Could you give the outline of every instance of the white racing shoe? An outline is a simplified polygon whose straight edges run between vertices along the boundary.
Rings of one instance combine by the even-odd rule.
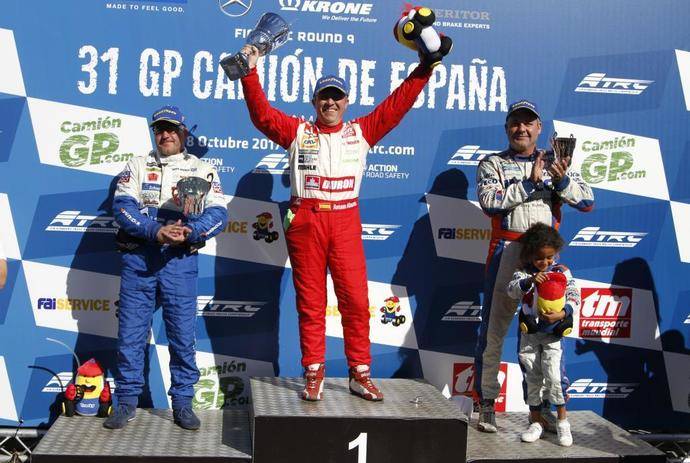
[[[572,437],[570,423],[565,419],[563,420],[558,420],[556,427],[557,429],[557,434],[558,444],[565,447],[570,447],[573,443],[573,439]]]
[[[521,441],[530,443],[534,442],[541,438],[544,430],[540,422],[534,422],[529,425],[528,429],[521,434]]]

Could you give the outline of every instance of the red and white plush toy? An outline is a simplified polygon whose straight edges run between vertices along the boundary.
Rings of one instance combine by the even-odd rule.
[[[418,6],[406,9],[394,27],[394,35],[397,41],[407,47],[418,52],[424,63],[431,67],[438,65],[444,57],[451,51],[453,44],[450,38],[436,31],[432,26],[435,20],[435,14],[430,8]]]

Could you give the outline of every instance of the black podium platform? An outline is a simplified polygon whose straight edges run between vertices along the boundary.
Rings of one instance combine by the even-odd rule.
[[[637,462],[664,463],[666,459],[665,454],[647,443],[635,437],[591,411],[573,411],[568,413],[574,444],[570,447],[562,447],[557,444],[556,434],[545,432],[540,440],[533,443],[524,443],[520,441],[520,435],[527,426],[527,413],[497,413],[496,418],[500,433],[490,434],[479,432],[476,428],[476,413],[473,417],[468,434],[468,448],[467,461],[477,463],[499,463],[517,461],[547,463],[580,463],[589,462],[598,463]]]
[[[32,461],[36,463],[107,463],[114,462],[127,463],[152,462],[191,463],[204,462],[247,463],[251,461],[251,448],[248,413],[244,411],[232,411],[202,410],[197,412],[203,426],[197,431],[183,430],[173,423],[171,410],[138,409],[136,418],[122,430],[109,430],[102,427],[103,419],[87,417],[60,417],[53,425],[34,451]]]
[[[392,379],[377,379],[376,383],[384,395],[384,402],[369,402],[349,393],[347,378],[327,378],[323,400],[319,402],[306,402],[299,397],[303,387],[303,378],[251,378],[253,413],[253,446],[255,463],[295,462],[344,463],[401,463],[464,462],[466,453],[467,419],[452,402],[445,399],[435,387],[422,380]]]

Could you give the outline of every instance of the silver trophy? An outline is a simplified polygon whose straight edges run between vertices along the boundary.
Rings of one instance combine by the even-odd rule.
[[[264,56],[274,50],[281,46],[288,40],[289,26],[287,22],[281,17],[274,13],[266,13],[262,15],[254,29],[247,37],[246,44],[255,46],[259,51],[259,56]],[[248,58],[244,53],[240,52],[236,54],[222,59],[220,63],[225,73],[231,81],[237,80],[247,75],[250,71],[249,67]]]
[[[187,217],[193,218],[197,217],[203,212],[205,200],[211,186],[209,181],[200,177],[187,177],[177,181],[177,191],[183,210],[183,214]]]
[[[566,160],[569,167],[570,166],[573,154],[576,144],[576,139],[571,133],[570,137],[559,137],[556,131],[550,139],[551,150],[546,151],[547,163],[559,162],[562,160]]]

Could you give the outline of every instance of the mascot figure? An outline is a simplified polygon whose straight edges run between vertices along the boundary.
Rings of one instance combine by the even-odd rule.
[[[417,6],[406,9],[394,28],[394,34],[395,38],[398,42],[411,49],[417,51],[422,59],[428,66],[433,67],[439,64],[444,56],[446,56],[452,49],[452,40],[448,37],[436,31],[432,26],[435,20],[435,14],[430,8]]]
[[[557,272],[549,272],[547,280],[542,283],[537,285],[535,289],[525,294],[519,316],[519,320],[520,330],[524,333],[534,333],[538,331],[538,315],[542,314],[560,312],[565,307],[565,296],[567,284],[567,278],[563,273]],[[573,320],[572,315],[570,315],[556,323],[553,329],[553,334],[559,337],[566,336],[572,332],[573,324]],[[536,306],[536,312],[531,308]],[[536,298],[536,304],[534,304],[534,298]]]
[[[62,410],[65,415],[69,417],[74,415],[106,417],[109,415],[112,403],[110,387],[105,378],[104,371],[95,359],[90,359],[84,363],[78,368],[76,378],[74,382],[69,384],[65,391],[62,406]]]

